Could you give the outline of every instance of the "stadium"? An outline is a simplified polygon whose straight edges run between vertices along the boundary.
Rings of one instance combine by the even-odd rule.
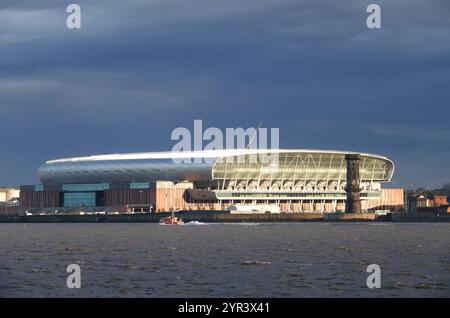
[[[53,160],[47,162],[37,170],[41,184],[21,187],[20,205],[26,208],[70,210],[70,209],[103,210],[123,212],[158,212],[178,210],[222,210],[233,204],[252,205],[278,205],[283,212],[330,212],[343,211],[345,207],[346,191],[346,165],[345,154],[360,154],[360,181],[362,206],[364,210],[377,209],[392,209],[403,204],[403,192],[395,191],[400,189],[382,189],[381,184],[391,180],[394,170],[394,163],[385,156],[366,153],[339,151],[295,149],[231,149],[227,150],[193,151],[189,152],[159,152],[101,155]]]

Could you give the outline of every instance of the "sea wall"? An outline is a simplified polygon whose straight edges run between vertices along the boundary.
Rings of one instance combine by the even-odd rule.
[[[145,214],[129,214],[107,215],[32,215],[28,216],[20,215],[4,215],[0,216],[0,222],[7,223],[79,223],[124,222],[146,222],[153,223],[158,222],[163,217],[171,215],[171,213],[149,213]],[[323,214],[319,213],[291,213],[269,214],[232,214],[222,211],[183,211],[176,213],[176,216],[182,218],[184,222],[198,221],[201,222],[288,222],[313,221],[323,221]]]
[[[360,221],[373,221],[378,218],[377,217],[375,213],[328,213],[324,215],[324,219],[328,221],[355,221],[359,222]]]
[[[176,216],[182,218],[184,222],[196,221],[201,222],[231,223],[236,222],[375,222],[450,222],[450,213],[435,215],[427,213],[419,214],[395,213],[378,216],[373,213],[363,213],[359,214],[347,213],[331,213],[327,214],[317,213],[300,213],[260,214],[231,214],[225,211],[202,211],[187,211],[177,212]],[[162,218],[172,214],[168,212],[162,213],[126,214],[94,215],[71,215],[67,214],[47,215],[33,215],[27,216],[23,215],[11,214],[0,215],[0,223],[116,223],[157,223]]]

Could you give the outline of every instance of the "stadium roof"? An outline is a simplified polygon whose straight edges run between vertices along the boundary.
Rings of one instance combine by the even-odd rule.
[[[227,149],[223,150],[213,150],[191,151],[186,151],[178,152],[174,151],[158,152],[127,153],[123,154],[110,154],[68,158],[50,160],[46,162],[47,164],[67,162],[90,161],[126,160],[155,159],[171,159],[194,158],[218,158],[230,156],[243,155],[270,153],[312,153],[347,154],[359,154],[362,156],[367,156],[382,159],[389,160],[387,157],[375,154],[350,151],[324,150],[298,149]]]

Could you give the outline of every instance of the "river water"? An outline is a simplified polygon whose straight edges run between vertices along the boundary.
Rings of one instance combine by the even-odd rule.
[[[0,297],[401,297],[450,297],[450,224],[419,223],[415,224],[385,223],[303,223],[261,224],[187,224],[180,226],[164,226],[146,223],[92,224],[0,224]],[[370,263],[381,266],[381,289],[369,289],[366,285],[367,274],[366,269]],[[79,264],[81,271],[81,289],[69,289],[66,285],[68,264]]]

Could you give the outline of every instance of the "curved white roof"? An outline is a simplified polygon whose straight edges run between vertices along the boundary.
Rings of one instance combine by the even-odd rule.
[[[96,155],[91,156],[67,158],[46,161],[47,164],[67,162],[94,161],[126,160],[155,159],[171,159],[194,158],[218,158],[239,155],[252,154],[289,152],[290,153],[319,153],[342,154],[359,154],[363,156],[368,156],[376,158],[383,159],[390,161],[387,157],[369,153],[365,153],[350,151],[322,150],[298,149],[226,149],[222,150],[212,150],[192,151],[174,152],[176,151],[154,152],[132,153]]]
[[[394,163],[386,157],[373,154],[344,151],[295,149],[231,149],[229,150],[215,150],[180,152],[156,152],[100,155],[51,160],[39,168],[38,173],[40,179],[43,184],[97,183],[108,182],[141,182],[151,180],[210,180],[213,176],[213,163],[225,158],[236,156],[280,153],[281,155],[292,154],[326,154],[342,156],[346,154],[359,154],[363,157],[382,161],[387,164],[387,172],[378,178],[388,181],[391,177],[394,169]],[[247,167],[252,171],[252,167]]]

